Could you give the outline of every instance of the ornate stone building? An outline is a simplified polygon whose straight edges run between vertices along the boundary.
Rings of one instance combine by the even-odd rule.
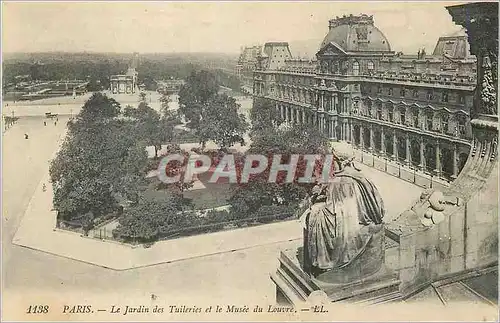
[[[264,97],[273,101],[285,122],[306,123],[319,127],[331,140],[350,142],[368,155],[377,156],[398,164],[403,168],[449,181],[456,177],[465,164],[470,149],[472,136],[470,120],[476,82],[476,58],[470,55],[467,37],[464,31],[441,37],[431,55],[426,54],[423,49],[415,55],[406,55],[392,51],[389,41],[375,25],[373,17],[365,15],[354,16],[350,15],[329,20],[329,31],[321,44],[315,60],[292,59],[287,43],[266,43],[262,54],[257,57],[258,63],[254,76],[253,92],[255,96]]]
[[[262,46],[253,46],[249,47],[245,47],[241,49],[241,53],[238,60],[236,67],[236,74],[239,78],[241,82],[243,88],[251,89],[253,82],[253,73],[256,68],[257,64],[257,57],[262,50]]]

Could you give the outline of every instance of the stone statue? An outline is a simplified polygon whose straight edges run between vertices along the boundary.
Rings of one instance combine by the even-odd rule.
[[[317,279],[331,283],[344,283],[358,280],[379,271],[384,261],[384,230],[382,221],[385,213],[383,202],[377,189],[371,181],[365,178],[354,164],[354,158],[341,158],[337,159],[338,170],[332,180],[326,184],[320,184],[314,187],[310,199],[310,206],[304,213],[301,219],[304,227],[303,263],[304,271]]]

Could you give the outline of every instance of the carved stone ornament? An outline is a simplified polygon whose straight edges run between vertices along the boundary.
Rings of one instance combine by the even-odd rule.
[[[492,65],[490,59],[487,54],[483,59],[483,76],[481,82],[481,93],[480,95],[483,107],[484,113],[493,115],[497,114],[497,104],[496,100],[497,90],[495,87],[493,77],[492,69]]]

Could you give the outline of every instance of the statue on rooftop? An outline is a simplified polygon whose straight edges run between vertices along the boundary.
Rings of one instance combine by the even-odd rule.
[[[338,169],[330,183],[316,185],[312,192],[309,203],[310,207],[304,212],[301,218],[304,229],[303,266],[304,271],[319,280],[332,283],[344,283],[357,280],[379,271],[384,261],[384,236],[383,219],[385,212],[383,201],[376,187],[372,182],[362,175],[361,171],[355,166],[353,157],[344,156],[337,159]]]

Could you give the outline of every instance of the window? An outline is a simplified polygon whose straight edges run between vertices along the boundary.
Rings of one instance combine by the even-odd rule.
[[[433,100],[433,94],[432,90],[428,90],[427,93],[427,100]]]
[[[413,127],[417,128],[419,127],[418,122],[418,112],[416,111],[415,110],[412,116],[413,126]]]
[[[353,101],[353,114],[357,114],[358,112],[359,105],[358,101]]]
[[[393,88],[389,88],[388,91],[388,95],[392,96],[393,94]]]
[[[367,67],[369,72],[373,72],[374,68],[374,63],[372,61],[368,61]]]
[[[359,64],[356,60],[353,64],[353,75],[359,75]]]
[[[393,122],[393,109],[392,105],[387,105],[388,115],[389,122]]]
[[[401,124],[405,124],[406,118],[406,110],[403,106],[400,110],[400,122]]]
[[[415,89],[413,90],[413,94],[412,94],[414,98],[417,98],[418,96],[418,91],[419,90]]]
[[[441,128],[442,132],[448,132],[449,120],[449,119],[448,115],[444,113],[441,117]]]
[[[433,129],[433,119],[434,115],[432,111],[428,111],[426,115],[426,130],[432,131]]]
[[[458,136],[463,137],[466,135],[466,117],[463,115],[459,115],[457,119],[458,123]]]
[[[378,120],[382,120],[382,108],[381,104],[379,104],[377,105],[377,109],[376,113],[377,113],[376,117]]]
[[[465,102],[465,95],[463,94],[459,94],[459,102],[460,104],[464,104]]]
[[[445,91],[443,91],[441,99],[442,102],[448,102],[448,93]]]
[[[403,87],[401,87],[400,90],[400,95],[401,97],[405,97],[406,93],[406,89]]]
[[[380,93],[378,94],[382,93],[382,86],[379,85],[377,89],[377,93]]]

